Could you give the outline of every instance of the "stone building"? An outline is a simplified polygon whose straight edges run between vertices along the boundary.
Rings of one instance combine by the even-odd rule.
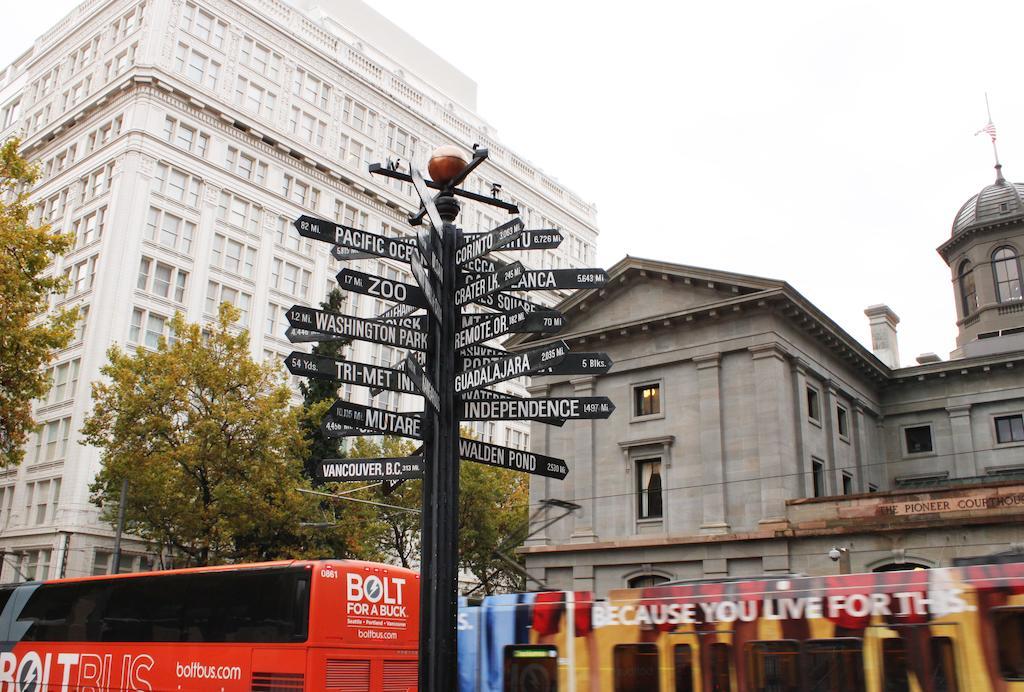
[[[613,266],[605,289],[579,293],[560,304],[571,326],[560,335],[575,350],[608,352],[615,364],[607,375],[596,377],[551,376],[533,379],[534,395],[607,395],[617,404],[609,420],[569,422],[562,428],[533,424],[532,451],[567,459],[570,470],[565,481],[531,478],[531,503],[554,499],[577,503],[580,509],[529,539],[524,549],[530,575],[552,587],[597,590],[685,578],[794,573],[816,574],[950,565],[956,560],[1022,550],[1024,506],[1024,306],[1019,255],[1024,247],[1024,186],[1008,183],[997,168],[997,181],[970,199],[956,216],[951,236],[938,250],[951,269],[959,319],[957,348],[946,361],[928,353],[909,367],[898,363],[897,317],[887,306],[868,307],[873,349],[866,349],[786,282],[630,257]],[[510,345],[543,343],[545,339],[518,337]]]
[[[326,245],[300,238],[290,224],[301,214],[313,214],[384,235],[409,233],[406,219],[420,204],[410,185],[368,174],[367,163],[391,161],[404,170],[410,160],[422,165],[436,145],[486,146],[491,156],[472,181],[484,195],[500,180],[502,199],[518,203],[527,228],[561,228],[565,239],[559,250],[520,252],[535,267],[593,266],[596,240],[595,209],[500,141],[476,110],[476,83],[359,0],[85,0],[0,73],[0,137],[21,136],[26,155],[42,163],[43,177],[34,195],[39,219],[75,236],[75,246],[52,267],[70,278],[71,288],[53,306],[78,306],[83,315],[74,339],[52,362],[52,389],[33,411],[42,428],[30,442],[22,466],[0,472],[0,581],[106,573],[111,567],[113,534],[89,501],[88,486],[99,467],[99,451],[79,445],[79,431],[91,405],[89,383],[98,376],[109,346],[154,348],[176,310],[194,322],[211,318],[221,300],[233,302],[242,312],[239,328],[249,329],[253,356],[281,361],[291,351],[310,347],[285,340],[286,310],[295,304],[319,306],[342,265],[331,258]],[[478,425],[480,438],[519,448],[529,443],[527,424]],[[392,365],[398,357],[390,347],[355,341],[346,356],[361,362]],[[362,259],[345,267],[412,282],[407,264]],[[157,557],[151,547],[129,540],[122,570],[150,569]],[[467,208],[459,221],[469,231],[487,230],[505,221],[480,208]],[[378,316],[389,305],[353,293],[344,310],[360,317]],[[389,392],[374,399],[375,406],[415,411],[421,400]],[[367,404],[368,390],[352,386],[344,397]]]

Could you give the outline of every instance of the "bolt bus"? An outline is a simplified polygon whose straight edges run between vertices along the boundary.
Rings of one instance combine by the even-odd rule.
[[[416,689],[419,580],[417,573],[397,567],[357,561],[330,560],[277,562],[34,582],[0,587],[0,677],[0,692],[72,692],[186,690],[237,692],[287,692],[295,690],[366,690],[404,692]]]

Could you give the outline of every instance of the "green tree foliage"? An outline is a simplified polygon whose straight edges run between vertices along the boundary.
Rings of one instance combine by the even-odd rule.
[[[316,469],[319,461],[329,458],[340,458],[340,438],[327,438],[321,434],[320,427],[324,413],[336,399],[343,382],[316,378],[302,378],[300,385],[304,408],[311,412],[319,412],[318,405],[328,402],[322,413],[303,416],[302,423],[302,433],[307,442],[307,449],[303,464],[305,474],[315,486],[320,484],[316,477]],[[312,354],[341,359],[342,350],[349,341],[321,341],[312,348]],[[323,310],[334,313],[342,313],[343,293],[335,287],[321,304]]]
[[[94,406],[82,430],[86,441],[102,450],[102,467],[91,487],[93,502],[103,508],[106,520],[115,520],[122,479],[129,478],[130,488],[125,506],[126,530],[162,547],[172,549],[197,565],[240,560],[260,560],[308,554],[310,540],[304,523],[315,517],[315,501],[297,490],[306,485],[301,473],[305,444],[299,426],[297,410],[288,408],[291,395],[278,365],[254,362],[250,356],[247,332],[232,333],[239,311],[225,303],[220,306],[217,324],[202,328],[177,314],[171,322],[173,340],[162,339],[156,352],[139,348],[129,355],[114,347],[108,352],[109,362],[102,370],[108,381],[93,383]]]
[[[520,574],[506,562],[496,557],[493,551],[504,545],[506,554],[521,564],[522,560],[514,551],[521,542],[528,519],[529,489],[529,477],[523,473],[490,466],[463,459],[460,464],[459,546],[459,568],[472,573],[481,586],[480,590],[485,594],[524,589]]]
[[[493,554],[496,549],[507,541],[513,545],[507,552],[515,559],[514,549],[519,542],[528,518],[528,477],[523,474],[462,459],[460,466],[459,549],[459,568],[471,573],[481,584],[481,591],[486,594],[522,588],[521,579],[516,571]],[[406,510],[422,508],[422,481],[407,481],[387,497],[379,487],[376,491],[376,502],[396,507],[377,507],[377,519],[386,529],[378,535],[379,552],[396,560],[406,567],[415,567],[419,560],[420,544],[420,515]],[[381,446],[367,438],[357,438],[349,455],[354,458],[397,457],[410,455],[415,448],[414,444],[401,438],[385,437]],[[462,435],[469,437],[469,432],[463,428]]]
[[[28,221],[32,205],[28,203],[28,191],[38,178],[38,168],[28,163],[18,152],[19,140],[11,139],[0,148],[0,283],[0,467],[18,464],[23,456],[23,446],[35,424],[31,414],[32,401],[46,394],[50,385],[44,371],[55,351],[70,341],[77,310],[59,311],[46,320],[37,319],[46,311],[48,297],[65,289],[64,277],[46,275],[45,271],[54,257],[66,251],[72,243],[71,236],[52,233],[48,225],[34,226]]]

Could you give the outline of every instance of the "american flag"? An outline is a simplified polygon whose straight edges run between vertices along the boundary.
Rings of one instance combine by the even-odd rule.
[[[978,130],[975,134],[975,136],[986,132],[994,143],[996,140],[996,129],[994,124],[990,120],[984,127]]]

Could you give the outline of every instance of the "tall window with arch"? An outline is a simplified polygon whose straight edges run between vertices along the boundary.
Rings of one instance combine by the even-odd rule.
[[[992,256],[993,274],[995,281],[997,298],[999,302],[1021,300],[1022,296],[1019,261],[1017,253],[1013,247],[1004,246],[995,250]]]
[[[969,261],[965,260],[960,264],[958,272],[958,280],[962,304],[962,316],[965,318],[973,313],[978,307],[977,294],[973,269]]]

